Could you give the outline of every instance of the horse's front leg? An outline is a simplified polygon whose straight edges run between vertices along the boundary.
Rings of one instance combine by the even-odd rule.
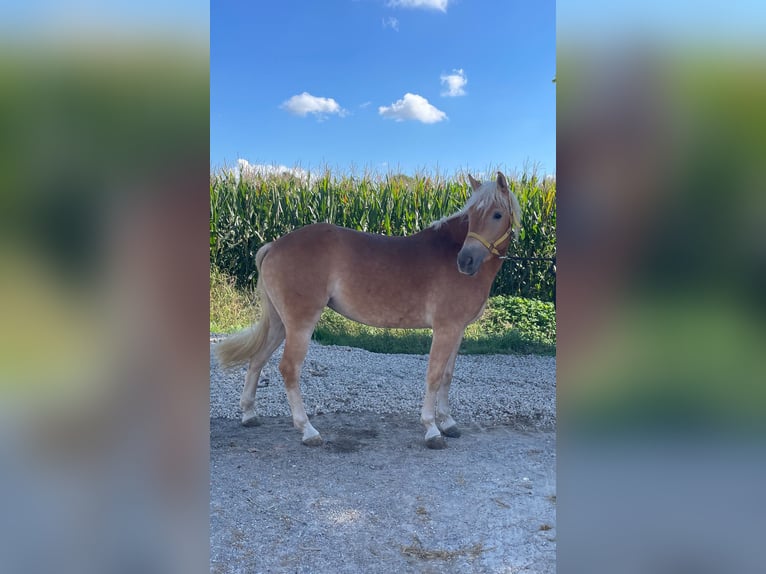
[[[436,421],[438,428],[444,436],[455,438],[460,437],[461,433],[455,421],[451,415],[449,403],[449,392],[451,383],[453,376],[455,363],[462,338],[462,333],[448,360],[440,387],[437,392]]]
[[[434,449],[441,449],[446,447],[446,443],[436,423],[436,399],[452,355],[458,346],[462,337],[462,330],[445,328],[441,329],[434,327],[433,336],[426,378],[426,391],[421,414],[421,421],[426,428],[425,441],[428,447]]]

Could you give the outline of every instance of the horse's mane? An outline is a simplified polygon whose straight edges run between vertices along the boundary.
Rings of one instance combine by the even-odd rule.
[[[517,199],[512,191],[507,195],[503,193],[494,181],[489,181],[483,183],[480,187],[471,194],[465,204],[458,212],[444,217],[432,223],[429,227],[437,230],[445,223],[454,219],[462,217],[466,217],[468,212],[471,208],[475,208],[481,212],[488,210],[497,203],[499,203],[507,208],[511,214],[514,230],[514,234],[517,235],[520,228],[521,218],[521,210]]]

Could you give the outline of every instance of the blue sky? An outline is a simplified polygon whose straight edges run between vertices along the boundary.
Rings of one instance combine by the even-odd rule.
[[[555,2],[551,0],[328,0],[324,1],[302,0],[212,0],[210,7],[211,45],[211,167],[235,166],[240,158],[252,164],[271,164],[312,169],[326,165],[344,172],[354,168],[411,173],[418,169],[439,170],[448,175],[465,168],[478,173],[497,167],[510,171],[521,170],[526,163],[538,165],[542,175],[555,173]]]

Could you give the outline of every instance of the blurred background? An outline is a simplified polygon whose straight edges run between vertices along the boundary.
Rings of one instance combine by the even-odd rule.
[[[0,296],[0,438],[0,555],[7,572],[189,572],[208,568],[208,416],[209,146],[208,6],[207,2],[79,2],[4,3],[0,13]],[[559,423],[558,559],[560,572],[764,572],[759,545],[765,525],[766,337],[766,244],[763,235],[766,140],[766,16],[763,3],[657,2],[558,2],[558,243],[557,276]]]
[[[3,572],[189,572],[208,568],[208,346],[207,337],[209,129],[208,2],[99,2],[87,1],[3,3],[0,14],[0,292],[3,326],[0,330],[0,500],[0,552]]]
[[[766,565],[757,543],[766,525],[764,434],[766,430],[766,303],[766,241],[764,234],[766,163],[766,9],[762,3],[660,2],[605,3],[560,1],[557,5],[557,178],[559,183],[558,258],[558,404],[559,426],[558,564],[560,572],[763,572]]]

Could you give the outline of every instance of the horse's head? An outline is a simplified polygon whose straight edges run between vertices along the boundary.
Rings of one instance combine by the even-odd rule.
[[[462,211],[468,216],[468,233],[457,258],[457,265],[460,272],[467,275],[475,275],[484,261],[491,257],[504,255],[508,248],[512,235],[516,236],[520,228],[521,212],[517,198],[510,190],[505,176],[499,171],[496,181],[481,183],[469,175],[469,179],[473,192]]]

